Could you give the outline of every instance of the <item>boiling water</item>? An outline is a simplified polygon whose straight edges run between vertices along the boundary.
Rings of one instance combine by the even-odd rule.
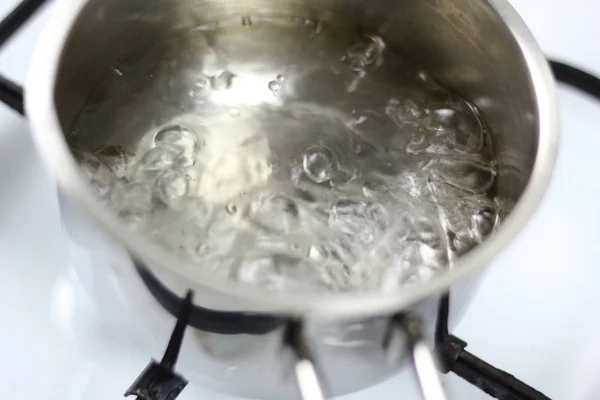
[[[161,56],[140,55],[114,69],[82,114],[71,138],[79,164],[107,206],[134,230],[148,236],[170,250],[194,261],[196,276],[207,274],[252,283],[276,290],[302,289],[340,291],[357,290],[388,290],[423,280],[451,265],[453,260],[488,236],[498,223],[498,210],[492,194],[496,175],[490,137],[474,106],[440,87],[424,72],[414,68],[376,36],[349,33],[312,20],[262,20],[248,17],[228,23],[205,25],[174,39],[182,43],[173,51],[161,51]],[[90,142],[85,133],[100,126],[114,134],[92,148],[77,144]],[[120,110],[108,120],[101,114],[107,98]],[[119,138],[140,131],[134,144]],[[142,93],[129,94],[144,81]],[[136,106],[147,113],[131,112]]]

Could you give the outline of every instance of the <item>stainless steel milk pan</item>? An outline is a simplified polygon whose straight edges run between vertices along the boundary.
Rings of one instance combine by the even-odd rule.
[[[376,383],[395,371],[398,362],[412,355],[426,398],[444,398],[425,344],[432,339],[440,295],[451,290],[450,325],[455,324],[470,293],[472,278],[521,230],[535,211],[548,185],[556,155],[558,123],[553,81],[548,65],[524,23],[505,0],[399,0],[395,1],[321,0],[126,0],[59,1],[52,19],[37,50],[26,94],[27,115],[31,118],[36,145],[57,180],[66,230],[96,263],[83,282],[99,304],[112,302],[111,285],[126,285],[123,277],[131,272],[151,290],[163,308],[175,313],[178,299],[192,289],[195,307],[192,327],[222,349],[244,342],[262,350],[253,364],[241,363],[227,390],[254,397],[293,397],[297,383],[304,398],[317,399],[354,391]],[[379,291],[309,295],[271,292],[214,277],[194,278],[183,260],[124,227],[121,221],[105,210],[78,169],[69,145],[93,148],[109,143],[132,147],[141,140],[140,131],[199,109],[195,91],[200,90],[194,71],[206,67],[209,58],[193,34],[166,41],[173,33],[213,29],[219,22],[235,20],[244,25],[270,18],[302,21],[317,33],[322,25],[336,25],[340,34],[329,41],[332,52],[344,39],[344,32],[362,32],[382,38],[386,46],[406,55],[443,85],[479,107],[493,137],[497,163],[496,195],[507,214],[495,233],[472,250],[453,261],[452,267],[423,283],[383,293]],[[293,41],[266,33],[260,49],[241,34],[232,45],[235,50],[227,63],[253,71],[278,63],[288,56],[299,66],[312,62]],[[94,104],[96,119],[84,130],[75,125],[91,97],[103,97],[101,84],[110,74],[128,80],[127,91]],[[353,334],[367,345],[336,347],[323,339],[333,327],[342,331],[357,324],[362,327]],[[316,73],[302,93],[311,98],[326,99],[332,96],[331,83]],[[173,54],[185,54],[169,79],[148,73],[148,66],[162,65]],[[200,370],[193,356],[183,358],[181,368],[193,375]],[[290,353],[296,361],[295,379],[270,372],[291,369]],[[257,101],[251,86],[236,96],[236,100]],[[384,348],[394,348],[394,362],[386,361]],[[132,69],[120,68],[127,60]]]

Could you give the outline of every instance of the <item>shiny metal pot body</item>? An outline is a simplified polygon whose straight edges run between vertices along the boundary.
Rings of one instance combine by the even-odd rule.
[[[553,81],[545,59],[524,24],[506,1],[434,0],[369,1],[351,0],[244,0],[234,1],[188,0],[102,0],[60,1],[36,54],[28,86],[26,104],[38,149],[58,180],[62,212],[78,274],[96,302],[131,338],[158,353],[166,342],[178,301],[189,289],[194,290],[195,313],[181,359],[181,372],[215,387],[252,397],[275,398],[293,396],[297,382],[304,396],[320,392],[313,380],[318,369],[328,395],[336,395],[368,387],[393,373],[410,348],[414,359],[421,353],[422,340],[432,342],[442,293],[450,292],[450,327],[456,321],[469,296],[478,272],[521,230],[537,207],[548,185],[556,153],[558,123]],[[248,18],[297,18],[328,23],[381,36],[387,45],[407,55],[444,85],[479,107],[492,133],[498,161],[497,193],[503,208],[510,211],[497,232],[469,253],[456,260],[452,269],[424,283],[390,293],[329,294],[308,297],[289,293],[266,293],[253,287],[209,279],[199,281],[185,274],[184,261],[130,232],[98,203],[77,168],[69,148],[70,134],[79,115],[106,76],[146,48],[162,55],[194,47],[194,43],[160,40],[174,32],[207,27],[217,21]],[[115,139],[125,146],[140,139],[127,133],[141,131],[146,124],[173,117],[187,106],[179,103],[177,92],[171,106],[152,102],[153,82],[141,73],[134,83],[136,97],[125,96],[102,103],[97,128],[80,133],[79,141],[93,147]],[[389,362],[383,342],[390,342],[390,326],[407,331],[398,337],[395,361]],[[195,57],[189,58],[173,87],[182,86],[180,96],[186,95],[187,71],[193,70]],[[416,320],[422,322],[422,329],[414,329]],[[419,376],[425,381],[429,375],[421,370]],[[416,365],[428,365],[427,357]],[[280,38],[272,38],[276,48]]]

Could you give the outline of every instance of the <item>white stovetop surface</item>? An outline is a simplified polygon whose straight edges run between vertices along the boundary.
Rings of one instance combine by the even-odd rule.
[[[600,104],[570,89],[559,88],[562,123],[561,149],[554,180],[546,200],[526,230],[492,265],[471,307],[455,333],[467,341],[471,352],[522,379],[554,399],[589,400],[600,398],[600,384],[594,382],[600,375],[600,321],[594,308],[600,303],[600,242],[600,217],[597,204],[600,192],[597,164],[600,146]],[[55,186],[35,154],[25,121],[5,107],[0,105],[0,312],[3,321],[0,331],[0,397],[4,399],[91,400],[119,399],[148,361],[148,354],[142,354],[105,326],[93,307],[77,287],[65,279],[70,267],[59,218]],[[597,50],[599,4],[593,0],[548,1],[540,0],[512,0],[548,55],[579,65],[600,75],[600,54]],[[45,68],[28,65],[33,45],[49,13],[44,11],[0,53],[0,71],[23,83],[27,68]],[[386,382],[343,399],[417,399],[411,377],[404,373]],[[452,399],[489,400],[487,396],[455,377],[449,376],[445,380]],[[180,399],[233,399],[189,384]],[[17,4],[17,0],[1,0],[0,17]]]

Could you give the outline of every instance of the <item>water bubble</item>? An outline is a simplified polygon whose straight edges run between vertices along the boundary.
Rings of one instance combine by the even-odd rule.
[[[233,118],[239,118],[241,113],[240,114],[240,110],[237,108],[231,108],[229,111],[229,115]]]
[[[177,168],[184,176],[188,185],[188,192],[192,192],[196,193],[198,188],[199,178],[201,175],[202,170],[198,165],[194,165],[196,166],[185,168]]]
[[[356,92],[357,89],[359,84],[366,75],[366,72],[363,70],[359,70],[355,75],[348,83],[346,87],[346,92],[348,93],[352,93]]]
[[[456,111],[450,108],[441,108],[433,111],[432,116],[430,120],[430,127],[435,130],[440,131],[445,131],[453,127],[453,122],[456,117]]]
[[[290,246],[291,251],[294,253],[296,253],[301,252],[302,248],[300,244],[296,243],[291,243]]]
[[[241,18],[241,22],[243,26],[251,26],[252,24],[252,20],[250,16],[242,16]]]
[[[403,277],[402,286],[405,287],[427,281],[433,277],[437,273],[436,268],[425,264],[413,269]]]
[[[215,90],[219,91],[223,91],[229,89],[232,84],[235,75],[229,71],[226,70],[219,73],[218,75],[211,77],[210,81],[211,87]]]
[[[362,231],[366,228],[367,220],[365,213],[365,207],[363,203],[345,199],[343,200],[338,200],[332,207],[329,217],[329,224],[337,230],[347,234],[355,234]]]
[[[311,38],[315,36],[316,35],[320,34],[323,28],[323,23],[320,21],[308,18],[303,20],[304,26],[311,30],[310,31],[309,38]]]
[[[228,203],[226,206],[226,212],[230,215],[236,215],[238,211],[238,208],[236,204],[232,203]]]
[[[321,245],[311,245],[308,251],[308,257],[315,265],[323,266],[329,262],[330,256],[330,252],[325,246]]]
[[[481,151],[484,141],[484,129],[475,109],[468,103],[461,100],[449,100],[442,106],[432,111],[428,128],[443,135],[438,135],[434,140],[442,138],[445,142],[444,144],[448,147],[470,153],[476,153]]]
[[[385,112],[391,119],[400,124],[414,124],[424,119],[428,116],[430,111],[426,106],[419,104],[412,98],[405,98],[401,100],[391,96],[385,108]]]
[[[317,21],[315,24],[314,28],[314,32],[317,34],[320,34],[323,28],[323,23],[321,21]]]
[[[279,92],[281,88],[281,81],[279,80],[273,80],[268,83],[268,87],[271,92],[273,92],[274,95],[278,95]]]
[[[419,251],[421,259],[424,265],[432,267],[441,268],[447,265],[449,261],[447,249],[446,248],[429,246],[428,244],[421,243],[419,246]]]
[[[297,166],[290,169],[290,178],[292,182],[296,185],[298,185],[303,174],[303,168]]]
[[[264,255],[262,256],[258,256],[243,260],[237,271],[235,278],[241,282],[269,286],[277,286],[281,281],[278,268],[274,257]]]
[[[136,225],[143,222],[152,214],[152,185],[148,183],[132,182],[121,182],[111,199],[111,208],[115,210],[120,218],[129,224]]]
[[[210,83],[210,79],[206,77],[200,77],[194,84],[192,88],[189,92],[190,97],[200,97],[209,92],[211,88]]]
[[[371,202],[366,204],[365,209],[365,213],[367,218],[371,221],[381,225],[388,225],[390,222],[390,216],[386,208],[382,203],[375,202]]]
[[[109,167],[97,157],[89,153],[78,151],[74,151],[73,153],[81,171],[85,178],[91,185],[99,199],[105,200],[110,197],[116,180],[115,176]]]
[[[479,242],[483,241],[489,234],[491,234],[497,222],[498,217],[497,213],[493,210],[489,208],[483,208],[473,215],[472,220],[471,229],[473,233],[474,238]]]
[[[201,257],[206,255],[207,254],[208,254],[210,246],[205,242],[201,242],[203,243],[199,243],[196,248],[196,254]]]
[[[194,28],[194,30],[203,31],[213,31],[217,29],[218,25],[218,23],[216,22],[211,22],[213,23],[208,23],[199,25]]]
[[[321,183],[331,179],[333,175],[337,170],[339,166],[336,154],[328,147],[320,145],[309,147],[303,154],[303,168],[306,175],[313,181],[317,183]]]
[[[437,198],[441,200],[451,199],[458,200],[470,195],[470,193],[465,191],[462,189],[451,184],[450,184],[434,173],[428,179],[428,187],[432,194]]]
[[[406,146],[405,150],[407,154],[414,155],[418,155],[426,151],[430,144],[425,135],[420,132],[411,134],[410,138]]]
[[[356,72],[365,72],[365,69],[373,65],[378,66],[383,62],[383,53],[385,49],[385,42],[378,36],[370,35],[366,35],[350,48],[347,54],[342,60],[347,61],[351,69]]]
[[[433,248],[437,249],[442,248],[444,235],[440,224],[436,214],[425,214],[426,211],[434,211],[432,210],[420,210],[424,215],[412,215],[411,218],[412,229],[414,230],[416,242],[419,242]]]
[[[472,232],[468,231],[461,231],[463,232],[458,232],[454,234],[451,240],[451,246],[454,252],[459,256],[464,254],[473,247],[474,243],[473,242]]]
[[[168,148],[174,148],[181,151],[185,151],[196,148],[196,136],[192,130],[182,125],[170,125],[160,129],[154,137],[154,142],[156,146],[160,146]]]
[[[106,146],[96,151],[97,157],[105,163],[113,172],[118,178],[123,178],[128,174],[128,170],[131,164],[133,156],[129,153],[121,146]]]
[[[282,254],[251,254],[244,258],[237,269],[235,276],[239,281],[256,284],[271,289],[280,290],[285,289],[306,288],[305,284],[315,277],[302,261],[301,257]]]
[[[488,165],[465,159],[455,159],[445,158],[433,162],[428,168],[443,181],[451,185],[470,193],[484,193],[492,188],[495,181],[495,171]]]
[[[378,193],[377,187],[371,183],[369,182],[365,182],[362,187],[361,190],[364,197],[369,198],[373,198],[377,197]]]
[[[190,129],[184,126],[178,125],[170,125],[160,129],[154,138],[154,142],[157,147],[161,147],[173,153],[176,163],[182,167],[188,167],[194,164],[198,148],[197,144],[202,144],[202,141],[198,141],[194,132]]]
[[[160,174],[168,169],[174,164],[175,158],[172,152],[162,147],[154,147],[144,154],[140,161],[138,163],[135,172],[135,179],[139,181],[146,181],[150,180],[154,181]]]
[[[368,117],[364,115],[359,115],[361,116],[354,117],[349,119],[348,124],[350,127],[354,127],[358,125],[362,124],[368,120]]]
[[[277,194],[260,199],[254,206],[251,215],[252,219],[258,224],[264,228],[272,232],[282,233],[286,233],[298,230],[300,222],[299,217],[299,210],[297,204],[290,198],[283,195]]]
[[[174,206],[185,196],[188,190],[188,181],[182,172],[175,170],[168,170],[159,177],[156,183],[157,196],[166,206]]]
[[[298,198],[306,202],[313,203],[317,201],[317,199],[310,191],[300,188],[295,188],[293,192],[297,198]]]
[[[361,169],[357,168],[347,169],[339,168],[332,177],[329,182],[332,187],[337,188],[344,187],[350,183],[356,180],[361,178],[362,174]]]
[[[348,119],[347,125],[352,131],[356,133],[360,141],[358,142],[363,150],[369,150],[371,156],[379,155],[384,156],[386,152],[383,148],[383,143],[389,142],[390,138],[404,137],[407,135],[403,132],[397,132],[397,128],[393,122],[385,115],[373,109],[361,109],[353,111],[353,116]]]

